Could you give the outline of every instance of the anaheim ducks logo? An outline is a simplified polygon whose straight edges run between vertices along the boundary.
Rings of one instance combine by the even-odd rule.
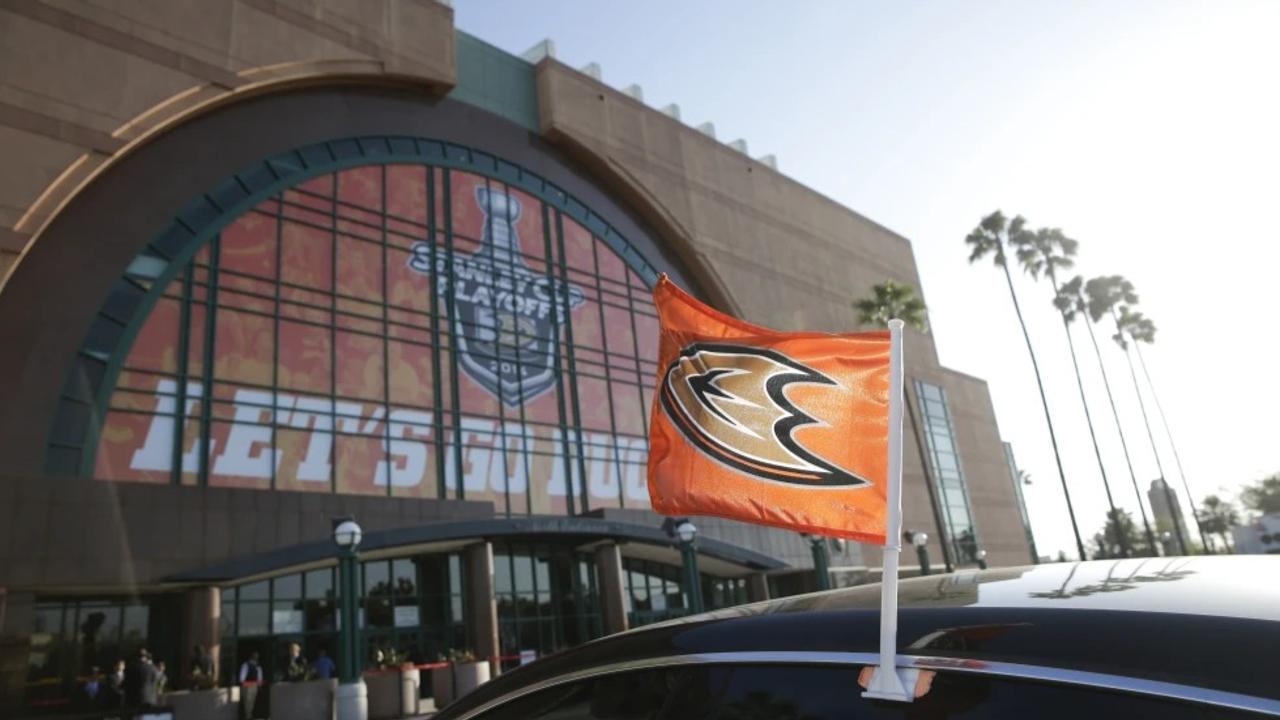
[[[795,382],[838,386],[834,380],[779,353],[770,350],[724,344],[697,343],[684,348],[664,374],[660,395],[662,406],[672,421],[697,448],[726,465],[763,479],[813,486],[867,486],[870,482],[824,460],[797,442],[791,433],[799,426],[822,423],[799,409],[786,396],[786,387]]]

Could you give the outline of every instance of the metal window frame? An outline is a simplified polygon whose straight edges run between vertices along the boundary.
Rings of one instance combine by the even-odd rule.
[[[283,281],[281,228],[285,218],[286,192],[309,180],[359,166],[382,166],[382,216],[377,227],[384,256],[382,312],[383,354],[387,355],[388,301],[386,297],[387,250],[386,165],[407,164],[424,167],[428,198],[426,236],[435,255],[437,242],[436,196],[444,193],[446,252],[452,254],[450,171],[465,171],[539,199],[543,213],[554,213],[554,239],[544,218],[544,242],[557,244],[560,280],[567,278],[567,264],[563,254],[563,216],[579,223],[598,242],[605,242],[643,283],[653,286],[659,273],[614,227],[564,190],[536,174],[483,151],[434,139],[400,136],[371,136],[328,141],[273,156],[233,176],[183,209],[173,223],[144,246],[137,257],[164,269],[142,277],[126,272],[118,285],[128,285],[127,293],[115,292],[93,321],[63,390],[46,449],[45,467],[66,467],[68,453],[77,453],[80,476],[92,477],[101,431],[126,357],[148,316],[175,277],[183,274],[179,345],[188,345],[194,274],[193,258],[202,247],[211,247],[205,278],[205,343],[198,433],[201,441],[196,483],[207,484],[210,472],[209,442],[214,418],[214,342],[220,264],[217,252],[221,230],[265,201],[275,198],[277,256],[273,296],[261,298],[273,305],[272,322],[277,348],[273,349],[272,387],[272,435],[275,448],[278,400],[278,341]],[[581,422],[568,423],[568,414],[581,421],[576,392],[570,387],[573,406],[561,414],[562,442],[572,436],[577,454],[564,453],[564,465],[571,494],[577,474],[582,511],[589,510]],[[170,479],[176,484],[183,481],[182,453],[186,432],[189,372],[179,372]],[[444,420],[440,409],[433,413],[437,464],[437,496],[448,497]],[[432,284],[430,317],[436,406],[441,404],[439,304]],[[464,498],[458,402],[452,405],[456,497]],[[557,386],[563,402],[565,372],[571,381],[577,377],[571,335],[557,342],[556,365],[567,345],[570,368],[557,368]],[[336,492],[338,419],[336,405],[331,405],[330,493]],[[339,292],[334,282],[329,300],[330,355],[336,354]],[[339,200],[335,182],[329,197],[331,253],[337,255]],[[75,439],[60,431],[66,419],[87,414]],[[450,343],[449,354],[453,372],[452,393],[459,393],[454,343]],[[635,317],[629,279],[626,296],[617,300]],[[626,506],[620,468],[614,468],[619,477],[620,502]],[[274,462],[267,488],[277,489]],[[179,357],[180,371],[189,364],[188,351]],[[384,381],[383,408],[388,407],[389,384]],[[553,255],[547,254],[547,274],[553,273]],[[568,512],[576,515],[575,499],[570,494]],[[339,397],[331,376],[330,400]],[[616,449],[620,436],[614,428],[611,434]],[[572,333],[572,320],[563,324],[566,333]],[[338,371],[331,356],[330,376]],[[386,444],[390,425],[382,433]],[[389,482],[386,495],[395,496]],[[384,357],[384,375],[390,372]]]

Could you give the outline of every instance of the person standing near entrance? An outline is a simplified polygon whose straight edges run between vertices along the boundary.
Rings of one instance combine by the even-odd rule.
[[[306,659],[302,657],[299,643],[290,643],[288,648],[289,654],[285,667],[285,680],[289,682],[300,682],[307,680],[308,666]]]
[[[193,652],[190,664],[190,689],[197,690],[212,688],[215,682],[214,673],[214,666],[212,656],[201,644],[193,647]]]
[[[334,661],[327,655],[327,651],[321,647],[318,652],[318,656],[316,660],[313,664],[312,669],[318,679],[332,679],[336,674],[336,669]]]
[[[250,657],[241,665],[239,673],[239,682],[241,686],[241,702],[242,718],[246,720],[255,717],[254,713],[259,687],[264,679],[263,671],[259,659],[259,655],[256,651],[251,653]]]

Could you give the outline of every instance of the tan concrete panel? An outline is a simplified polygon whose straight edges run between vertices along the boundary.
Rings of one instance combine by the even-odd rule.
[[[146,41],[190,56],[210,64],[233,70],[241,69],[231,61],[229,53],[231,32],[232,3],[203,0],[165,0],[161,2],[138,2],[134,0],[44,0],[45,4],[57,7]]]
[[[57,178],[72,161],[84,154],[84,149],[70,143],[0,125],[0,156],[4,156],[6,171],[0,174],[0,206],[24,209],[38,197],[51,182]],[[4,224],[10,228],[16,223],[16,219]]]
[[[232,30],[231,53],[251,67],[316,59],[327,60],[369,57],[331,40],[303,31],[300,27],[258,9],[244,2],[235,2],[232,17],[233,26]]]
[[[142,111],[185,89],[201,83],[197,78],[153,63],[117,49],[86,41],[77,35],[8,12],[0,12],[0,68],[5,68],[4,83],[32,93],[54,97],[109,118],[118,125]]]

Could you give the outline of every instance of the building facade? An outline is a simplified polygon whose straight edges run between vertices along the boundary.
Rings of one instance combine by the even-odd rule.
[[[421,661],[464,650],[499,666],[686,611],[678,551],[649,507],[644,475],[657,339],[650,288],[662,272],[719,309],[776,329],[856,330],[851,302],[885,279],[920,288],[910,242],[736,150],[548,56],[530,64],[454,29],[451,8],[429,0],[380,3],[236,0],[149,6],[30,2],[0,8],[0,144],[7,160],[0,187],[0,374],[5,393],[0,439],[0,712],[65,708],[80,678],[145,644],[183,674],[192,645],[211,647],[225,680],[248,653],[259,652],[270,671],[292,641],[313,657],[336,633],[332,519],[351,515],[365,527],[361,571],[362,642]],[[908,331],[905,527],[929,533],[933,555],[949,566],[1026,563],[1028,541],[985,382],[940,366],[931,335]],[[702,595],[711,608],[815,588],[811,548],[799,535],[712,518],[696,518]],[[844,585],[875,579],[876,549],[827,542],[833,581]]]

